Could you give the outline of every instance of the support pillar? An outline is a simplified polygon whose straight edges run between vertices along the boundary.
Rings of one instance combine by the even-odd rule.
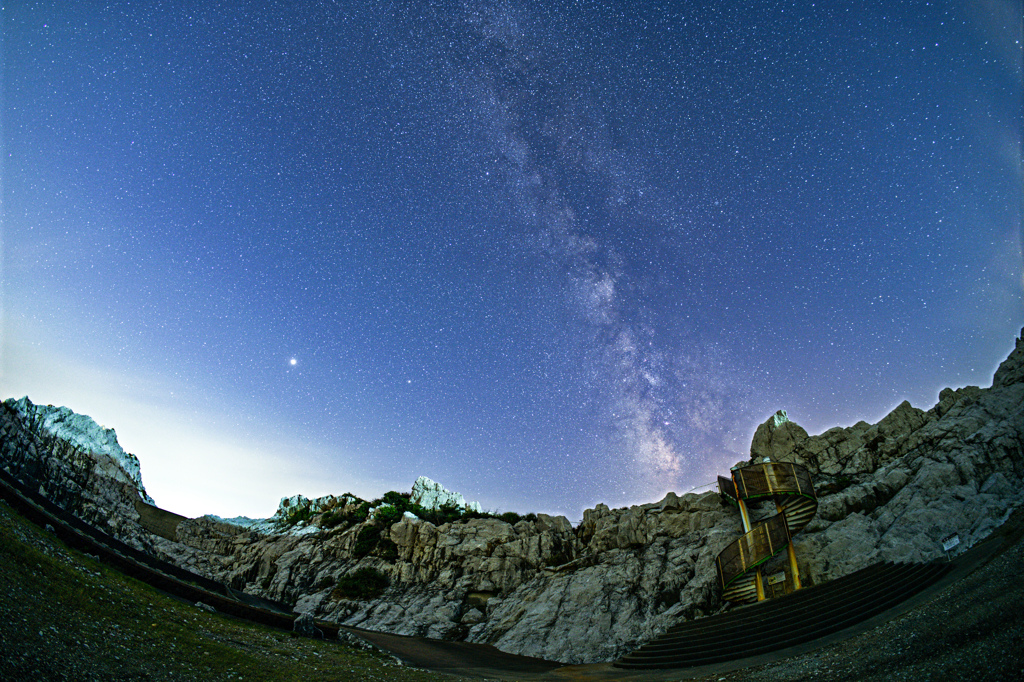
[[[788,545],[787,546],[787,552],[793,583],[793,591],[802,589],[800,578],[792,537],[790,536]],[[776,506],[779,513],[784,513],[783,507],[776,501]]]
[[[744,534],[749,533],[752,529],[748,512],[744,501],[738,493],[737,498],[738,507],[740,511]],[[765,598],[765,593],[761,571],[758,567],[755,572],[755,583],[757,595],[757,601],[763,601]]]

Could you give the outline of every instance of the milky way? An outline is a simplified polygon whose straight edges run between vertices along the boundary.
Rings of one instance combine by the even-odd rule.
[[[746,391],[727,354],[686,326],[666,340],[646,303],[655,294],[657,274],[645,272],[644,257],[658,251],[674,253],[679,271],[693,268],[694,252],[670,247],[673,240],[693,250],[693,237],[669,233],[670,215],[644,199],[645,192],[657,194],[644,175],[643,161],[626,142],[617,142],[606,108],[587,73],[574,72],[576,62],[558,19],[545,27],[522,7],[500,4],[406,16],[426,61],[440,64],[439,81],[450,85],[451,104],[462,114],[456,118],[466,140],[479,141],[477,152],[489,158],[485,177],[506,192],[516,228],[524,232],[522,244],[544,255],[577,319],[571,332],[580,336],[590,398],[600,406],[596,421],[601,456],[615,485],[632,489],[668,489],[681,482],[708,476],[707,461],[728,450],[729,428],[748,416],[742,408]]]

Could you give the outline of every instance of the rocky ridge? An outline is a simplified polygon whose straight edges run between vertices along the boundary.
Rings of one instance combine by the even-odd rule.
[[[88,452],[46,430],[25,399],[5,402],[0,427],[0,466],[79,516],[142,549],[245,591],[288,602],[318,618],[389,632],[490,643],[505,651],[567,662],[610,661],[678,621],[722,610],[713,564],[718,552],[740,535],[739,516],[714,493],[669,495],[659,502],[620,510],[597,504],[575,529],[564,517],[487,517],[450,494],[448,504],[462,504],[458,518],[411,512],[414,494],[390,493],[376,505],[351,496],[287,499],[270,523],[238,523],[210,517],[180,521],[174,541],[146,532],[134,507],[143,492],[140,480],[108,470],[115,459],[104,452]],[[812,436],[780,412],[759,426],[752,441],[750,461],[795,461],[811,470],[820,504],[817,516],[794,541],[805,584],[830,580],[880,560],[921,561],[942,555],[940,538],[956,532],[966,548],[988,535],[1024,498],[1024,330],[1013,351],[997,370],[990,388],[943,389],[937,404],[926,412],[903,403],[875,425],[862,422]],[[336,586],[362,568],[384,577],[389,586],[374,597],[347,599]]]

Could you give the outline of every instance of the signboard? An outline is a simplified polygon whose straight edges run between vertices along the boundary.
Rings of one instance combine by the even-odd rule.
[[[960,541],[959,540],[958,534],[954,533],[942,539],[941,541],[944,551],[948,552],[955,547],[959,545]]]
[[[772,575],[768,577],[768,584],[772,585],[786,582],[785,581],[785,572],[779,572],[779,573]]]

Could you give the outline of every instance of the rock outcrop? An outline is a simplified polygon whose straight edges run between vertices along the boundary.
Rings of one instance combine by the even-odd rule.
[[[450,491],[440,484],[425,476],[421,476],[414,483],[411,494],[411,502],[429,510],[437,510],[446,507],[453,507],[459,509],[481,513],[482,509],[478,502],[467,502],[461,494]]]
[[[569,662],[611,660],[679,622],[723,610],[714,564],[717,554],[741,533],[738,515],[723,505],[718,493],[669,495],[655,503],[614,510],[599,504],[574,528],[565,518],[542,515],[493,517],[426,478],[418,479],[411,494],[390,493],[375,504],[348,495],[316,499],[286,498],[270,520],[201,518],[178,521],[173,540],[147,533],[132,505],[145,494],[131,459],[49,432],[45,416],[60,408],[35,408],[26,400],[5,402],[0,423],[0,466],[93,524],[159,556],[241,590],[295,604],[295,611],[356,626],[399,633],[490,643],[505,651]],[[967,547],[988,535],[1024,498],[1024,332],[1014,351],[997,369],[991,388],[943,389],[935,406],[925,412],[903,402],[877,424],[858,423],[811,436],[780,411],[758,427],[751,445],[751,461],[794,461],[810,469],[819,498],[818,514],[794,541],[805,584],[827,581],[881,560],[918,561],[942,556],[940,538],[955,532]],[[456,507],[463,516],[431,516],[428,511]],[[355,584],[361,577],[377,577],[375,589]]]
[[[19,400],[10,399],[4,402],[0,411],[0,465],[6,472],[81,519],[142,549],[148,549],[150,536],[139,524],[140,518],[134,501],[152,502],[142,483],[138,459],[120,448],[113,429],[104,429],[87,416],[76,414],[66,407],[36,406],[26,397]]]

